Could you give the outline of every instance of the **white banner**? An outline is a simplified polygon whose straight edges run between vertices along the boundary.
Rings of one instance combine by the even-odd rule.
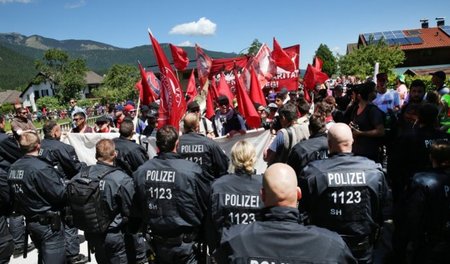
[[[267,166],[266,162],[263,161],[263,154],[264,150],[268,145],[271,139],[271,135],[268,130],[261,129],[257,130],[252,130],[243,135],[238,134],[231,138],[222,137],[214,139],[221,147],[229,157],[232,146],[239,140],[245,140],[253,144],[256,150],[257,160],[255,167],[258,173],[263,173]],[[84,162],[89,165],[92,165],[96,163],[95,154],[95,144],[101,139],[106,138],[111,139],[119,137],[119,133],[86,133],[82,134],[78,133],[69,133],[62,137],[61,141],[68,144],[72,145],[75,149],[80,161]],[[154,137],[147,138],[143,136],[138,138],[136,138],[147,149],[150,159],[157,155],[156,140]]]

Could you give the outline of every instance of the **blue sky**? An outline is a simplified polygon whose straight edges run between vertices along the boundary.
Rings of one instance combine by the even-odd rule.
[[[35,34],[60,40],[71,39],[87,39],[101,42],[124,48],[150,44],[146,28],[150,28],[160,43],[187,44],[192,45],[196,42],[205,49],[228,52],[238,52],[248,47],[255,38],[272,48],[272,40],[274,36],[283,47],[301,44],[300,68],[306,68],[307,63],[311,63],[313,55],[321,43],[325,44],[334,52],[345,54],[347,43],[357,42],[358,34],[370,32],[419,28],[421,18],[430,19],[430,27],[435,26],[435,17],[447,17],[446,25],[450,25],[450,0],[419,1],[415,0],[407,1],[384,0],[372,1],[326,1],[312,0],[308,1],[294,0],[261,1],[229,0],[225,1],[205,0],[192,1],[168,0],[134,0],[128,1],[108,0],[0,0],[0,33],[17,32],[28,36]]]

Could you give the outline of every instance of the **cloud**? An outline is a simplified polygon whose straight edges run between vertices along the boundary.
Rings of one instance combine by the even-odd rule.
[[[332,52],[337,53],[340,51],[340,47],[336,46],[337,47],[333,47],[331,50]]]
[[[189,41],[185,41],[183,42],[178,44],[177,46],[182,46],[187,47],[185,46],[193,47],[194,45],[194,43],[192,43]]]
[[[66,3],[65,6],[66,9],[72,9],[79,8],[86,5],[86,1],[84,0],[78,0],[78,1],[70,3]]]
[[[18,3],[27,4],[32,2],[32,0],[0,0],[1,5],[2,4],[13,3]]]
[[[215,33],[217,25],[208,19],[204,17],[201,17],[196,23],[195,21],[174,26],[169,33],[170,34],[192,35],[212,35]]]

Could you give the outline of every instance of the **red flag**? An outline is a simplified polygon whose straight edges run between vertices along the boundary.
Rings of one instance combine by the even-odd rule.
[[[261,119],[256,110],[253,103],[247,93],[246,89],[242,80],[238,75],[236,70],[234,70],[235,79],[236,85],[236,95],[238,106],[239,111],[241,115],[245,118],[247,125],[252,128],[259,128],[261,125]]]
[[[206,81],[207,80],[211,69],[212,64],[212,60],[196,43],[197,63],[197,68],[198,76],[201,85],[204,85]]]
[[[194,70],[193,69],[187,86],[186,93],[189,97],[189,100],[187,101],[187,105],[188,104],[194,100],[198,93],[196,85],[195,80]]]
[[[157,100],[157,96],[151,87],[150,87],[148,78],[150,77],[148,73],[146,73],[140,62],[138,64],[140,72],[141,77],[141,81],[137,82],[135,86],[140,92],[140,99],[143,105],[148,105],[152,102]]]
[[[322,70],[323,62],[319,57],[315,56],[314,61],[314,66],[317,70],[321,71]]]
[[[322,72],[309,64],[308,65],[303,79],[304,89],[304,95],[305,99],[309,102],[311,102],[311,99],[309,95],[309,92],[314,90],[315,86],[318,84],[324,83],[325,81],[329,79],[328,75],[327,74]]]
[[[264,106],[266,106],[266,101],[263,94],[259,81],[254,68],[252,66],[251,71],[251,77],[250,96],[251,100],[255,103],[258,103]]]
[[[215,101],[217,97],[214,96],[215,88],[210,84],[207,94],[206,103],[206,112],[205,114],[206,118],[211,119],[211,117],[215,115],[214,101]]]
[[[226,81],[225,76],[223,72],[221,72],[221,74],[218,87],[217,88],[217,94],[218,96],[223,95],[227,96],[229,100],[230,104],[231,107],[233,102],[234,96],[229,87]]]
[[[155,55],[157,59],[161,75],[160,104],[159,110],[158,125],[160,128],[167,124],[171,125],[177,128],[179,127],[179,122],[186,110],[186,104],[180,84],[171,67],[168,60],[158,42],[149,30],[149,34]]]
[[[181,48],[171,44],[169,44],[171,51],[175,68],[180,71],[184,70],[187,66],[189,62],[189,60],[186,52]]]
[[[273,40],[273,48],[272,55],[271,55],[277,66],[284,69],[284,70],[292,72],[296,70],[294,61],[291,58],[281,47],[274,37]]]

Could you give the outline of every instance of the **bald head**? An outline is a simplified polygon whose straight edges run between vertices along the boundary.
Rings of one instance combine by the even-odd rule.
[[[297,207],[297,202],[301,197],[301,192],[299,187],[297,187],[297,180],[295,171],[289,166],[285,164],[281,163],[276,163],[267,168],[264,174],[263,181],[262,198],[266,207],[277,206]]]
[[[337,123],[332,126],[331,127],[328,132],[328,141],[329,149],[330,153],[341,153],[345,152],[347,153],[352,151],[353,137],[351,129],[349,126],[343,123]]]
[[[189,132],[197,132],[199,127],[199,119],[197,114],[195,113],[188,113],[184,118],[184,130],[186,133]]]

